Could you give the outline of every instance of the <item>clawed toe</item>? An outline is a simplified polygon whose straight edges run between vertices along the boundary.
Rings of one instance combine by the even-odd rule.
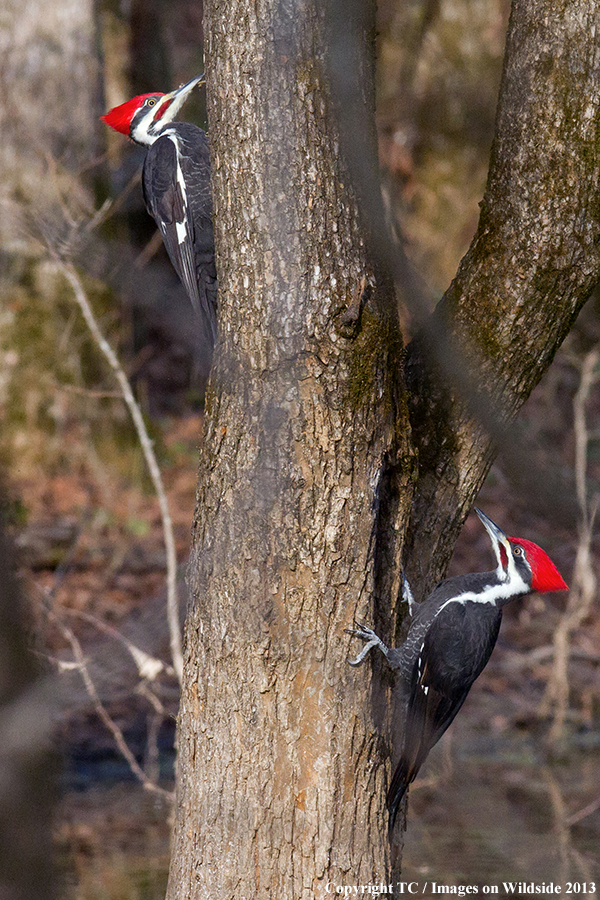
[[[355,628],[346,628],[345,632],[352,635],[365,640],[371,640],[377,637],[371,629],[359,622],[355,622]]]
[[[361,623],[355,622],[356,627],[352,629],[346,627],[345,632],[350,634],[355,637],[367,641],[366,645],[358,656],[354,659],[348,661],[351,666],[359,666],[373,647],[378,646],[387,653],[387,649],[382,643],[380,639],[374,631]]]

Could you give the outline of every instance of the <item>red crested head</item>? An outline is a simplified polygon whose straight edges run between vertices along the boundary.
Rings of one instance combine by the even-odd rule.
[[[155,100],[150,106],[156,106],[156,102],[166,95],[162,93],[150,93],[136,96],[122,104],[113,108],[99,118],[113,129],[127,136],[130,136],[131,123],[135,115],[147,101]],[[160,111],[161,116],[164,112],[166,107]]]
[[[148,147],[159,138],[162,132],[174,119],[195,86],[204,83],[204,75],[199,75],[171,93],[155,93],[139,95],[112,109],[100,119],[115,130],[129,137],[138,144]]]
[[[514,537],[507,537],[512,547],[515,560],[522,554],[531,569],[531,591],[546,592],[568,590],[568,587],[554,564],[545,552],[537,545],[530,541]],[[503,563],[505,559],[505,550],[503,556]]]

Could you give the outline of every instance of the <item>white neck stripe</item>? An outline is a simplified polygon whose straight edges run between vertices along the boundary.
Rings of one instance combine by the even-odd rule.
[[[498,600],[507,599],[516,596],[528,593],[530,589],[516,570],[513,561],[513,571],[510,578],[497,584],[486,586],[481,592],[468,591],[451,598],[444,603],[437,612],[435,618],[450,603],[457,602],[463,605],[467,602],[471,602],[485,604],[496,604]]]

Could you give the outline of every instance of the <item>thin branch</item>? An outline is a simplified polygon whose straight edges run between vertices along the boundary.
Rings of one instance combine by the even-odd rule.
[[[165,718],[159,713],[154,711],[148,716],[147,739],[147,743],[145,761],[144,767],[154,781],[158,781],[160,774],[160,763],[158,742],[160,729]]]
[[[141,182],[141,171],[136,171],[117,197],[113,199],[107,198],[101,207],[84,227],[84,232],[89,233],[115,215],[122,207],[131,192],[136,185]]]
[[[586,407],[592,387],[596,380],[596,369],[600,355],[600,350],[596,347],[586,354],[581,365],[580,383],[574,399],[575,462],[575,469],[576,491],[582,521],[587,524],[589,520],[589,512],[587,500],[587,463],[589,438],[586,415]]]
[[[573,845],[571,827],[578,818],[567,816],[567,810],[560,785],[549,767],[543,767],[542,775],[551,804],[554,816],[554,829],[556,835],[561,864],[560,881],[576,878],[575,866],[585,881],[593,881],[590,869],[585,860]]]
[[[163,242],[162,234],[157,229],[152,237],[148,242],[144,248],[138,255],[135,260],[134,265],[138,268],[142,269],[159,250]]]
[[[559,876],[558,880],[564,882],[569,878],[570,865],[571,834],[566,819],[566,809],[562,793],[559,785],[550,768],[546,766],[542,770],[542,776],[552,808],[554,821],[554,830],[560,862]]]
[[[553,720],[549,735],[550,742],[557,743],[563,736],[569,701],[568,667],[572,653],[571,642],[573,633],[588,615],[596,593],[597,581],[593,565],[591,548],[594,524],[600,498],[597,494],[589,501],[588,496],[587,477],[588,455],[590,436],[587,423],[586,408],[592,387],[597,380],[596,372],[600,354],[600,350],[597,346],[586,354],[580,364],[580,383],[574,398],[575,468],[576,492],[579,509],[578,544],[572,584],[567,606],[554,633],[553,642],[554,662],[552,670],[540,708],[541,715],[553,714]]]
[[[87,662],[80,643],[73,631],[46,605],[45,608],[47,616],[53,621],[69,644],[73,653],[76,666],[82,677],[88,695],[92,701],[97,715],[111,733],[120,752],[127,762],[132,772],[146,790],[160,795],[173,802],[174,797],[173,793],[162,788],[149,778],[137,761],[126,741],[122,731],[109,714],[98,693],[94,682],[89,672]]]
[[[568,817],[567,822],[568,825],[573,825],[600,809],[600,796],[591,802],[584,808]]]
[[[510,650],[505,650],[504,667],[508,672],[517,671],[527,668],[533,668],[548,661],[553,660],[555,650],[554,645],[544,645],[525,652]],[[600,653],[595,651],[591,651],[581,647],[572,647],[570,653],[571,659],[578,659],[594,663],[600,663]]]
[[[85,224],[85,231],[90,232],[92,231],[108,219],[111,214],[111,211],[114,204],[111,198],[107,198],[102,205],[99,210],[97,210],[89,221]]]
[[[168,718],[170,714],[160,699],[152,690],[149,686],[148,681],[144,680],[139,683],[135,690],[135,692],[146,699],[153,708],[155,713],[159,715],[163,718]]]
[[[107,360],[120,387],[123,398],[128,408],[137,433],[158,500],[162,522],[167,561],[167,615],[169,628],[171,653],[174,669],[180,684],[183,676],[183,660],[181,631],[179,619],[179,603],[177,591],[177,561],[172,521],[167,498],[152,442],[147,430],[140,408],[136,401],[128,379],[114,351],[101,332],[80,280],[73,266],[55,257],[55,261],[72,288],[77,302],[95,342]]]
[[[121,643],[129,653],[136,664],[140,677],[147,681],[153,682],[158,676],[163,671],[172,676],[176,674],[174,669],[160,659],[147,653],[127,638],[117,629],[93,615],[84,611],[71,609],[68,613],[90,623],[99,630]]]
[[[64,384],[54,380],[54,385],[56,389],[65,393],[76,394],[91,399],[122,399],[122,395],[120,391],[96,390],[69,384]]]

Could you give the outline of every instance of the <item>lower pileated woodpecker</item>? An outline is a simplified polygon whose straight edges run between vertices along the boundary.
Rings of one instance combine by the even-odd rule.
[[[176,123],[172,121],[195,86],[205,81],[201,74],[170,94],[156,93],[140,95],[112,109],[100,118],[112,128],[148,148],[144,163],[142,181],[146,208],[156,221],[172,263],[183,284],[198,315],[202,315],[214,343],[216,335],[217,284],[212,217],[212,197],[210,179],[210,164],[207,137],[203,129],[188,123]]]
[[[498,564],[495,571],[457,576],[440,582],[427,599],[419,604],[415,603],[408,583],[404,579],[403,596],[408,603],[412,619],[406,640],[400,648],[389,649],[372,630],[359,624],[348,632],[368,643],[350,665],[360,665],[373,647],[379,647],[399,678],[399,688],[405,709],[402,749],[387,796],[390,838],[401,800],[429,753],[456,716],[476,679],[487,663],[497,640],[502,617],[502,609],[510,600],[529,593],[565,590],[567,586],[553,563],[540,547],[529,541],[507,536],[480,509],[475,510],[489,534]]]

